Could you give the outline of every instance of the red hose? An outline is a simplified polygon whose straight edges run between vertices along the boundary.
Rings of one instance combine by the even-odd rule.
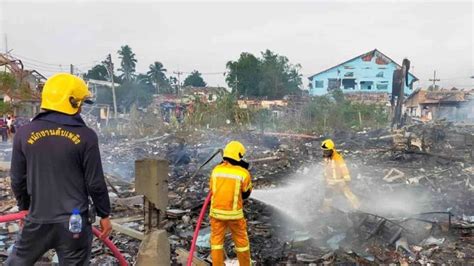
[[[10,222],[13,221],[23,219],[26,214],[26,213],[19,212],[17,213],[8,214],[0,216],[0,223]]]
[[[206,212],[206,210],[211,198],[211,192],[209,192],[205,200],[198,219],[197,221],[196,228],[194,232],[193,238],[191,246],[190,251],[187,262],[187,266],[192,266],[192,262],[194,257],[194,254],[196,243],[201,225],[202,223],[202,221]]]
[[[102,241],[104,242],[106,246],[110,249],[115,257],[119,262],[119,266],[128,266],[128,263],[118,249],[109,238],[106,238],[106,239]],[[11,214],[3,215],[0,216],[0,223],[11,222],[17,220],[23,219],[26,215],[26,213],[18,212],[20,213],[15,213]],[[96,237],[98,237],[101,233],[97,228],[93,227],[92,228],[93,232]]]
[[[107,247],[111,250],[116,259],[119,261],[119,265],[122,266],[128,266],[128,262],[127,261],[123,256],[118,249],[114,244],[109,238],[107,238],[104,240],[103,241]],[[97,228],[93,227],[92,226],[92,230],[95,236],[99,238],[99,237],[101,233]]]

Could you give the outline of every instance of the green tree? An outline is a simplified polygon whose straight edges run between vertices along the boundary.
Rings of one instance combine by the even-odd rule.
[[[152,81],[147,74],[141,74],[141,73],[137,75],[135,79],[132,83],[133,83],[136,85],[145,86],[143,87],[147,88],[150,93],[154,93],[155,91],[154,86]]]
[[[300,71],[301,65],[294,65],[290,64],[288,58],[284,56],[281,56],[269,50],[264,51],[266,52],[262,52],[261,67],[262,78],[258,88],[261,96],[266,96],[272,99],[277,99],[289,94],[293,94],[299,92],[299,86],[302,84]]]
[[[226,66],[229,72],[227,76],[226,81],[230,87],[241,95],[259,97],[266,97],[272,99],[277,99],[289,94],[297,93],[302,83],[301,79],[302,75],[299,72],[301,67],[299,64],[295,65],[290,64],[288,58],[277,54],[267,49],[266,51],[261,53],[261,58],[257,58],[251,54],[247,53],[242,53],[237,61],[229,61]]]
[[[118,51],[119,57],[121,60],[121,66],[118,70],[122,72],[120,78],[125,81],[132,81],[134,77],[137,60],[136,61],[135,55],[132,50],[130,46],[126,45],[125,45],[121,47],[122,48]]]
[[[103,64],[99,64],[97,65],[96,65],[85,74],[85,78],[88,79],[101,80],[105,81],[109,81],[110,80],[108,71],[107,70],[105,65]]]
[[[260,65],[260,61],[252,54],[243,52],[237,61],[231,61],[227,62],[226,66],[228,70],[228,73],[226,77],[226,81],[230,88],[232,88],[233,92],[237,92],[239,95],[248,96],[259,96],[256,89],[258,88],[259,81],[261,80]]]
[[[200,73],[196,70],[195,70],[189,75],[188,75],[184,81],[184,86],[205,87],[207,85],[205,81],[203,79]]]
[[[161,62],[155,61],[157,62],[155,62],[149,66],[149,70],[147,74],[150,80],[154,84],[157,93],[169,92],[170,88],[169,80],[167,78],[165,74],[166,70]]]
[[[139,74],[135,82],[128,82],[126,81],[117,88],[117,100],[119,107],[122,112],[126,112],[130,110],[130,107],[134,104],[138,107],[146,107],[152,102],[153,98],[153,94],[154,88],[152,84],[148,81],[147,76],[143,74]]]

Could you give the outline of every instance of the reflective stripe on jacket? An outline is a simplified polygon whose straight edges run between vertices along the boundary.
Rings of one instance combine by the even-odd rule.
[[[245,169],[239,166],[233,165],[225,161],[213,169],[210,179],[210,189],[212,193],[210,212],[210,216],[222,220],[235,220],[244,218],[243,209],[243,202],[241,193],[246,192],[252,188],[251,177],[249,172]]]
[[[335,149],[331,158],[326,158],[324,159],[325,171],[325,177],[327,184],[332,185],[334,185],[343,181],[350,181],[351,179],[348,169],[345,163],[343,158]]]

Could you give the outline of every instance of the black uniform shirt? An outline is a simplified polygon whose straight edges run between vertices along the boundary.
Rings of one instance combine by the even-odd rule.
[[[79,114],[71,116],[55,112],[45,112],[38,115],[28,124],[18,129],[14,139],[11,166],[11,184],[20,210],[29,210],[28,220],[37,223],[55,223],[67,221],[75,208],[79,209],[84,215],[87,211],[88,207],[88,193],[96,206],[98,216],[107,217],[110,212],[110,202],[102,168],[97,136],[93,130],[87,127]]]

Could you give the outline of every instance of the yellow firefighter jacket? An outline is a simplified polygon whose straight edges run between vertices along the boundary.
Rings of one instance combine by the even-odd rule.
[[[211,201],[210,214],[211,217],[222,220],[236,220],[244,218],[243,209],[242,192],[246,192],[252,189],[251,176],[247,169],[236,165],[233,165],[226,161],[224,161],[213,169],[210,179],[209,185],[212,193]]]
[[[325,173],[324,171],[326,183],[329,185],[334,185],[338,183],[342,183],[344,181],[350,181],[351,179],[348,169],[346,165],[342,156],[334,149],[332,156],[324,159]]]

